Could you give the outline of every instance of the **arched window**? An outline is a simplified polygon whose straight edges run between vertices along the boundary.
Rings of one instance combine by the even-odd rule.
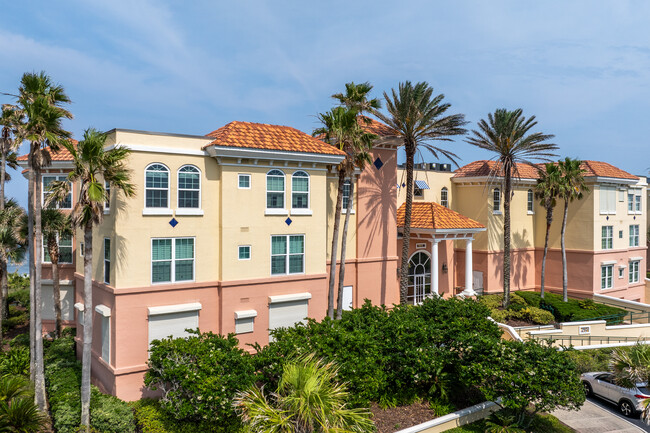
[[[426,253],[421,251],[416,253],[409,259],[408,270],[408,292],[407,299],[414,304],[420,304],[427,296],[431,294],[431,263],[429,255]]]
[[[448,200],[448,189],[445,187],[444,186],[441,190],[440,203],[442,206],[449,207]]]
[[[164,164],[154,163],[147,166],[145,173],[146,180],[145,185],[145,208],[169,208],[169,170]]]
[[[187,208],[200,209],[200,172],[197,167],[190,165],[184,165],[178,171],[178,208]]]
[[[499,188],[494,188],[493,193],[493,212],[496,212],[500,211],[501,193]]]
[[[306,172],[302,171],[296,171],[292,176],[292,209],[309,209],[309,176]]]
[[[285,193],[285,176],[282,171],[275,169],[267,172],[267,209],[284,209]]]
[[[527,192],[527,211],[531,213],[533,212],[533,201],[534,197],[532,189],[529,189]]]

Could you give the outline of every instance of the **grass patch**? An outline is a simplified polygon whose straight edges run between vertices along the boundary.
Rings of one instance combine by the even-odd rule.
[[[554,416],[547,414],[537,414],[533,420],[530,427],[526,431],[529,433],[575,433],[575,430],[563,424]],[[483,420],[464,426],[455,428],[447,431],[449,433],[482,433],[486,431],[487,427],[485,421]]]

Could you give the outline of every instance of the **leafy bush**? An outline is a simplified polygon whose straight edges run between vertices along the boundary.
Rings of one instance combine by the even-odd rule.
[[[530,306],[528,306],[510,314],[510,318],[517,318],[526,321],[532,322],[536,324],[545,325],[552,323],[555,319],[552,313],[546,310]]]
[[[53,341],[48,347],[45,353],[45,372],[48,397],[53,420],[53,425],[58,433],[75,433],[79,430],[81,409],[80,400],[81,366],[74,356],[74,340],[70,335]],[[91,428],[104,433],[132,433],[135,429],[133,413],[128,404],[112,396],[101,394],[97,388],[93,386],[91,392]]]
[[[136,425],[141,433],[194,433],[198,431],[207,433],[218,432],[218,427],[215,427],[214,423],[206,422],[197,422],[180,421],[176,420],[161,408],[160,404],[157,400],[149,399],[144,399],[130,403],[135,413]]]
[[[19,334],[10,341],[9,344],[11,348],[22,347],[29,347],[30,343],[29,334],[27,333],[21,333],[23,334]]]
[[[0,376],[8,375],[15,376],[28,376],[30,368],[30,353],[28,347],[14,347],[0,358]]]
[[[612,352],[614,351],[614,348],[604,348],[600,349],[580,350],[571,349],[566,351],[567,355],[571,358],[576,365],[576,367],[580,373],[599,371],[608,371]],[[619,349],[627,350],[629,348],[622,348]]]
[[[26,324],[29,319],[29,312],[23,309],[19,309],[11,304],[8,310],[8,316],[2,323],[3,331],[5,331]]]
[[[8,280],[8,284],[9,290],[29,290],[29,286],[30,282],[29,276],[26,274],[22,275],[17,272],[7,273]],[[26,298],[29,299],[29,297]]]
[[[605,316],[619,316],[608,320],[608,323],[619,323],[626,314],[626,311],[619,308],[609,306],[592,302],[584,302],[590,300],[581,300],[570,298],[568,302],[564,302],[562,296],[554,293],[545,293],[545,297],[542,299],[539,293],[518,291],[516,294],[525,299],[529,305],[550,311],[558,322],[564,322],[590,319]]]
[[[7,300],[9,304],[15,304],[19,305],[24,308],[29,309],[29,303],[30,299],[29,288],[25,289],[21,289],[17,290],[9,291]]]
[[[163,395],[160,401],[162,408],[179,420],[188,420],[199,421],[204,420],[217,422],[225,431],[230,431],[240,426],[240,421],[232,406],[232,400],[236,392],[246,388],[252,384],[255,378],[251,355],[238,347],[238,341],[232,333],[225,338],[219,334],[194,332],[189,338],[153,340],[149,361],[149,369],[145,376],[145,385],[152,389],[160,389]]]

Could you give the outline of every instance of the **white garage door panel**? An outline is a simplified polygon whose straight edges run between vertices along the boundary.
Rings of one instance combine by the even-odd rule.
[[[198,311],[185,311],[187,312],[170,313],[166,314],[154,315],[149,315],[149,343],[155,339],[162,339],[170,336],[175,337],[186,337],[189,335],[184,329],[196,329],[199,325],[199,320]]]
[[[275,329],[281,327],[289,327],[294,325],[295,323],[303,321],[308,315],[308,300],[298,300],[296,301],[284,302],[271,304],[269,307],[269,329]]]

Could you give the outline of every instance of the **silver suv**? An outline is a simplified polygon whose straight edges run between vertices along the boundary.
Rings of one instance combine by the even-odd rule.
[[[581,375],[581,379],[587,396],[596,395],[617,404],[620,412],[627,417],[631,417],[642,411],[644,407],[643,402],[645,399],[650,398],[650,390],[646,383],[639,383],[633,388],[626,388],[616,385],[613,374],[608,372],[589,372]]]

